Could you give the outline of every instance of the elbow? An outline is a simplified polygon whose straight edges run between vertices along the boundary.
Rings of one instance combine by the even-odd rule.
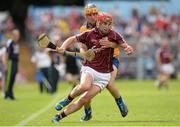
[[[71,38],[70,36],[71,43],[73,43],[77,42],[76,36],[72,36]]]
[[[68,48],[73,46],[77,41],[76,37],[74,36],[73,36],[68,39],[69,45],[68,43]]]

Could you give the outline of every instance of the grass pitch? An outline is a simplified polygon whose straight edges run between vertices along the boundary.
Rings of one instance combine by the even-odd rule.
[[[165,89],[159,90],[154,87],[154,81],[138,81],[134,80],[128,81],[120,80],[115,82],[116,83],[127,105],[129,110],[129,114],[126,118],[121,117],[120,113],[113,98],[107,90],[105,90],[95,97],[92,102],[93,113],[93,117],[90,121],[86,122],[80,122],[79,120],[83,113],[83,109],[69,116],[62,120],[59,124],[55,124],[51,123],[51,119],[57,112],[54,108],[55,103],[62,99],[66,97],[69,92],[71,88],[67,83],[59,83],[58,91],[55,95],[48,94],[45,92],[41,95],[38,90],[38,86],[36,82],[32,83],[28,83],[24,85],[15,84],[15,95],[17,99],[15,101],[5,100],[0,96],[0,126],[180,126],[180,81],[175,80],[169,82],[169,90]]]

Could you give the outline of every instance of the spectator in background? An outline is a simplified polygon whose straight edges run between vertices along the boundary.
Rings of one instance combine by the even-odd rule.
[[[56,53],[56,57],[59,57],[59,64],[61,61],[61,65],[65,64],[65,76],[64,76],[66,81],[74,87],[75,86],[78,84],[80,70],[79,69],[79,65],[76,57],[70,56],[64,56],[60,54],[57,55]],[[55,41],[56,45],[60,47],[62,44],[62,39],[59,32],[55,31],[57,32],[53,34],[55,35],[53,36],[52,37],[53,33],[51,33],[51,37],[54,43]],[[67,50],[72,51],[77,51],[79,50],[75,47],[72,47],[75,45],[70,45],[72,46],[69,46]],[[62,72],[63,74],[63,70],[62,70],[63,68],[61,68],[60,73]],[[61,67],[59,66],[55,67],[58,69],[58,67]],[[55,56],[55,53],[54,54]]]
[[[78,83],[80,71],[79,66],[77,60],[77,58],[72,56],[65,56],[66,71],[65,77],[66,81],[67,81],[75,87]],[[74,48],[72,44],[68,49],[70,51],[77,51],[77,48]]]
[[[49,55],[51,60],[51,64],[48,70],[48,72],[49,82],[52,88],[51,93],[55,93],[57,91],[57,87],[59,79],[59,74],[58,67],[60,63],[60,56],[57,52],[51,51],[49,51]],[[57,46],[60,46],[61,39],[60,34],[56,34],[59,32],[57,31],[55,31],[55,35],[53,39],[53,42],[55,42]]]
[[[15,29],[13,31],[12,29],[11,35],[11,39],[8,40],[6,44],[7,44],[7,49],[5,61],[5,65],[7,66],[7,71],[5,81],[5,97],[3,98],[13,100],[15,99],[13,91],[16,75],[18,71],[19,55],[19,46],[20,34],[19,30]]]
[[[144,79],[144,73],[143,62],[140,60],[144,58],[144,52],[148,52],[151,58],[155,61],[155,52],[161,43],[162,42],[162,38],[167,37],[170,45],[174,53],[178,54],[180,50],[179,49],[179,42],[180,34],[179,30],[180,24],[179,26],[180,17],[178,13],[166,12],[166,10],[162,12],[162,8],[158,8],[158,6],[151,5],[147,6],[146,10],[149,10],[149,13],[141,11],[140,6],[135,6],[131,9],[127,9],[127,12],[116,11],[120,9],[117,4],[111,8],[109,7],[108,11],[114,15],[114,21],[116,21],[115,27],[116,31],[121,33],[125,36],[127,41],[131,43],[137,50],[133,56],[125,62],[124,59],[127,59],[123,53],[121,54],[122,58],[121,65],[128,62],[128,69],[129,71],[125,73],[124,77],[131,75],[140,79]],[[31,42],[34,42],[36,38],[40,33],[44,32],[48,34],[49,32],[53,31],[54,27],[60,30],[63,40],[70,36],[78,31],[77,27],[84,21],[81,14],[79,10],[83,8],[77,8],[67,7],[67,11],[60,11],[63,13],[57,13],[60,8],[53,9],[48,7],[46,8],[49,9],[54,13],[53,15],[44,11],[40,6],[35,9],[30,10],[27,27],[29,30],[27,33],[28,36],[30,36],[27,40]],[[175,54],[174,60],[176,64],[177,72],[179,71],[178,57]],[[137,67],[137,73],[134,73],[134,71]],[[132,60],[136,57],[136,62]],[[124,69],[120,65],[120,70]],[[74,20],[68,20],[73,18],[74,16]],[[1,27],[7,26],[3,24]],[[147,3],[143,2],[142,5]],[[126,4],[132,4],[130,2]],[[101,9],[104,9],[103,5]],[[74,11],[75,8],[78,11]],[[45,22],[43,21],[45,16]],[[89,24],[88,27],[92,27]],[[124,15],[124,13],[127,14],[129,15]],[[35,43],[30,43],[34,45]],[[64,64],[60,64],[64,66]],[[38,11],[35,10],[38,9]],[[170,42],[173,41],[173,43]],[[173,48],[176,47],[176,49]],[[170,5],[166,6],[167,7]],[[121,73],[122,75],[122,70]]]
[[[36,80],[38,81],[39,85],[40,94],[41,93],[43,93],[43,89],[45,89],[42,87],[46,87],[47,92],[49,92],[53,89],[52,88],[49,82],[48,71],[49,68],[51,64],[51,60],[49,56],[47,51],[41,48],[38,48],[37,50],[32,57],[31,60],[36,66],[37,71],[36,74]]]
[[[52,90],[51,88],[51,93],[55,93],[57,91],[57,87],[59,79],[59,72],[57,68],[56,69],[56,65],[59,65],[60,59],[59,54],[53,51],[49,51],[49,55],[51,60],[51,64],[48,70],[48,74],[49,82],[51,86]]]
[[[160,48],[157,52],[156,55],[157,65],[159,73],[158,75],[158,79],[155,84],[160,90],[163,86],[164,87],[168,88],[168,80],[169,80],[171,75],[174,71],[174,67],[172,63],[173,57],[170,49],[166,40],[162,43],[162,44]]]
[[[5,65],[6,67],[5,63],[4,59],[5,60],[6,49],[3,45],[1,48],[0,46],[0,88],[4,94],[5,90],[4,92],[4,84],[5,86],[4,82],[5,72]]]

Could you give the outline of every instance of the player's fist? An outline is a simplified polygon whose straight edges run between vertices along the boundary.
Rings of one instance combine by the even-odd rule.
[[[108,39],[109,38],[105,37],[99,40],[100,45],[104,48],[110,48],[112,44],[111,43]]]
[[[65,49],[58,47],[57,46],[56,50],[58,53],[63,54],[64,54],[65,50]]]
[[[132,54],[134,51],[132,47],[133,46],[127,45],[124,49],[125,53],[128,55]]]

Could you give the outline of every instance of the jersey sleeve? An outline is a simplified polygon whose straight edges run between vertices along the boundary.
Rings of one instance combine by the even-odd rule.
[[[83,32],[83,33],[76,35],[76,38],[78,42],[85,44],[88,42],[87,37],[87,36],[89,32]]]
[[[115,32],[114,31],[113,38],[113,42],[118,43],[116,44],[121,44],[126,43],[126,42],[123,37],[119,34]]]

